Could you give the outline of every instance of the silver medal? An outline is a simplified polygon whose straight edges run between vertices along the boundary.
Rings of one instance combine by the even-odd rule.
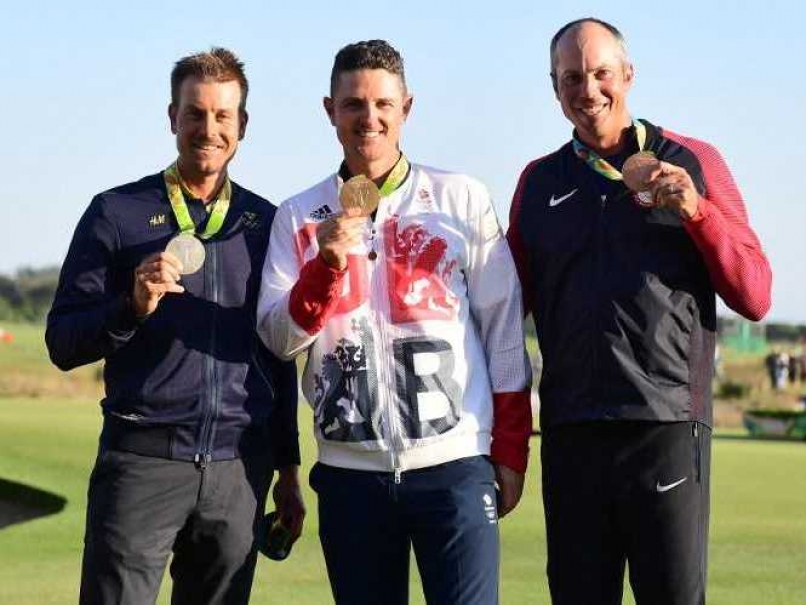
[[[184,275],[195,273],[202,267],[206,255],[204,246],[200,240],[192,234],[186,233],[180,233],[169,241],[165,251],[174,255],[181,263],[183,268],[181,272]]]

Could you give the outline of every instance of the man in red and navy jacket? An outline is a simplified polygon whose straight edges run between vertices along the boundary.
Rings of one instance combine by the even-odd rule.
[[[625,99],[635,77],[619,30],[597,19],[584,19],[565,25],[551,41],[552,82],[564,113],[575,128],[572,142],[526,166],[512,203],[508,236],[521,279],[527,310],[533,315],[544,360],[540,387],[544,502],[547,530],[549,583],[554,604],[620,603],[625,562],[629,561],[631,585],[639,604],[702,603],[705,595],[709,494],[711,394],[716,324],[716,293],[734,310],[749,319],[760,320],[770,307],[771,269],[748,219],[742,198],[722,158],[712,146],[631,117]],[[654,166],[646,176],[646,190],[637,194],[626,187],[620,171],[626,159],[640,151]]]

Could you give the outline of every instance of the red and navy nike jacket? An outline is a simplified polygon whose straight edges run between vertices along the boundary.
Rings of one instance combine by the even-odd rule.
[[[533,314],[543,360],[543,371],[540,387],[542,429],[566,423],[604,420],[697,421],[712,423],[711,393],[716,325],[716,293],[736,312],[752,320],[760,320],[770,307],[771,268],[750,225],[742,198],[719,152],[709,144],[664,130],[644,121],[648,129],[645,150],[654,152],[659,159],[686,168],[700,195],[698,212],[692,220],[684,221],[675,210],[640,207],[621,181],[611,181],[591,169],[574,151],[570,142],[555,152],[530,163],[523,171],[512,204],[508,237],[522,284],[527,311]],[[634,140],[624,157],[608,158],[617,167],[638,148]]]

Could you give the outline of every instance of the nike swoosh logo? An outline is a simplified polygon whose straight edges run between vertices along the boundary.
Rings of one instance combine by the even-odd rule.
[[[656,484],[656,491],[659,493],[663,493],[671,490],[685,482],[687,479],[687,477],[683,477],[682,479],[666,485],[661,485],[659,481]]]
[[[575,194],[579,189],[575,189],[567,194],[556,199],[553,194],[549,201],[549,207],[554,207],[558,205]]]

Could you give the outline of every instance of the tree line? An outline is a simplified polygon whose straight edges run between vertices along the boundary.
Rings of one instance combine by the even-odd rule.
[[[56,266],[51,266],[38,269],[30,268],[23,268],[17,271],[15,275],[11,276],[0,274],[0,321],[37,322],[44,320],[51,306],[57,286],[60,267]]]
[[[58,265],[42,268],[21,268],[12,276],[0,274],[0,321],[35,322],[44,321],[50,308],[57,287],[60,268]],[[806,339],[806,325],[769,322],[765,324],[766,340],[773,342],[798,342]],[[531,320],[526,322],[527,332],[535,333]]]

